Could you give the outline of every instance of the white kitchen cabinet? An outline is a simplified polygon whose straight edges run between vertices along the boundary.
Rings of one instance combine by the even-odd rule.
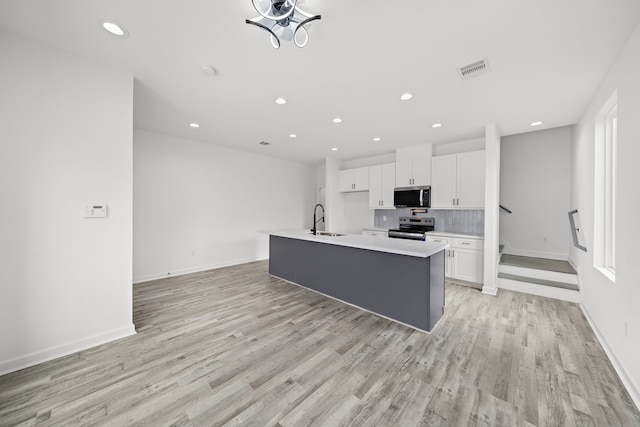
[[[423,144],[423,145],[399,149],[396,150],[396,164],[395,187],[419,186],[430,185],[431,181],[431,172],[432,144]]]
[[[453,254],[452,259],[453,259],[451,275],[452,278],[470,282],[481,283],[483,282],[483,252],[478,250],[473,250],[458,248],[452,248]]]
[[[339,171],[338,184],[339,191],[342,192],[367,191],[369,188],[369,167],[362,167],[360,168],[347,169]]]
[[[444,243],[448,245],[445,251],[445,277],[451,277],[452,273],[451,270],[451,263],[449,250],[451,243],[451,239],[447,237],[441,236],[433,236],[429,235],[428,240],[429,242],[433,242]]]
[[[449,245],[445,250],[445,277],[452,279],[456,279],[468,282],[479,283],[483,283],[483,239],[477,238],[467,238],[457,237],[453,234],[447,235],[434,235],[429,232],[428,236],[429,242],[438,242],[445,243]]]
[[[369,167],[369,207],[373,209],[394,209],[394,197],[395,179],[396,167],[395,163],[389,163],[387,164],[377,165]]]
[[[383,237],[388,237],[388,231],[376,229],[362,229],[362,233],[364,236]]]
[[[453,209],[459,208],[472,209],[484,209],[485,181],[485,150],[478,150],[469,152],[432,157],[431,203],[431,207]]]
[[[431,208],[447,208],[452,207],[456,192],[457,170],[457,154],[438,156],[432,158],[432,174],[431,197]]]

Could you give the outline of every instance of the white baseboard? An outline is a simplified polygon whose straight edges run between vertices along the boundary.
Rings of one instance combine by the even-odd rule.
[[[569,256],[568,253],[556,253],[552,252],[536,251],[521,249],[510,247],[505,246],[503,253],[506,254],[521,256],[550,259],[556,260],[567,261]]]
[[[614,352],[611,348],[589,313],[585,306],[581,302],[580,307],[587,320],[595,334],[599,342],[612,364],[614,368],[637,408],[640,408],[640,388],[634,383],[618,360]]]
[[[0,362],[0,376],[42,363],[93,347],[112,341],[136,334],[135,328],[132,323],[131,325],[96,335],[35,352],[6,361]]]
[[[136,284],[154,280],[200,272],[220,268],[226,267],[257,261],[268,259],[268,257],[263,257],[261,258],[251,258],[228,261],[200,266],[181,269],[173,270],[168,272],[158,273],[136,277],[133,278],[133,283]]]
[[[498,291],[498,288],[496,287],[494,288],[482,287],[482,293],[485,294],[493,296],[496,296]]]

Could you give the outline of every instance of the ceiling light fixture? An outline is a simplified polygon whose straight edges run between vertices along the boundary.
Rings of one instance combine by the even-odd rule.
[[[440,123],[435,123],[430,127],[434,128],[438,128],[442,126],[442,124]]]
[[[382,140],[381,139],[380,137],[376,137],[372,139],[374,140],[373,141],[377,142]]]
[[[295,134],[289,134],[289,137],[291,138],[295,138],[298,136]]]
[[[193,128],[198,128],[201,126],[197,123],[190,123],[189,126]]]
[[[202,64],[201,69],[202,74],[208,77],[215,77],[217,74],[217,70],[214,68],[208,65],[203,65]]]
[[[277,49],[280,47],[280,38],[289,41],[293,40],[296,46],[303,47],[308,43],[309,35],[306,26],[313,21],[321,19],[321,15],[313,15],[303,11],[297,6],[298,0],[252,0],[253,6],[260,16],[250,19],[245,20],[246,23],[261,28],[270,33],[270,40],[273,47]]]
[[[275,100],[275,104],[276,103],[280,105],[286,104],[287,103],[286,99],[282,98],[278,98]]]
[[[414,96],[410,93],[405,93],[400,96],[400,99],[404,101],[409,100]]]
[[[125,28],[115,23],[111,22],[103,22],[102,27],[108,32],[113,35],[120,37],[126,37],[128,34]]]
[[[342,121],[342,119],[340,118],[334,118],[333,121],[335,123],[341,123]]]
[[[330,149],[333,151],[337,151],[339,149],[335,147],[334,147]]]
[[[544,122],[540,121],[536,121],[531,123],[530,122],[530,126],[538,126],[542,124]]]

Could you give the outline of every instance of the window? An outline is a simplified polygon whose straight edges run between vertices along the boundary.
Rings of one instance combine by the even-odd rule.
[[[594,266],[609,278],[615,282],[616,257],[616,198],[617,141],[618,137],[617,118],[617,92],[614,92],[602,108],[596,117],[595,166],[595,200],[594,223]]]

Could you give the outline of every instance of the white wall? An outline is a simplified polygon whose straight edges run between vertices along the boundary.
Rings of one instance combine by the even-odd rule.
[[[0,32],[0,195],[0,263],[2,274],[0,281],[0,374],[12,371],[134,333],[132,318],[132,110],[133,80],[131,76],[113,72]],[[84,219],[81,215],[84,203],[106,203],[109,207],[109,217],[105,219]]]
[[[448,143],[441,143],[433,145],[433,156],[438,156],[451,154],[455,154],[463,152],[482,150],[485,149],[486,142],[485,138],[479,138],[475,139],[472,139]]]
[[[316,168],[312,166],[136,129],[134,136],[134,281],[138,282],[177,274],[181,274],[268,258],[268,236],[258,231],[274,229],[311,227],[315,197]]]
[[[343,197],[344,215],[344,233],[360,234],[365,227],[373,227],[374,223],[374,216],[375,210],[369,207],[369,191],[362,192],[341,193],[340,196]]]
[[[501,158],[500,203],[513,211],[512,215],[501,211],[500,226],[500,239],[505,245],[505,253],[556,259],[567,259],[571,240],[568,213],[570,209],[571,127],[569,126],[502,137]]]
[[[640,85],[638,81],[640,70],[640,24],[634,32],[593,98],[581,120],[573,132],[572,149],[571,207],[578,209],[588,249],[586,253],[572,247],[570,251],[571,260],[577,265],[580,278],[582,307],[635,401],[636,405],[640,406],[640,314],[640,264],[638,260],[640,236],[638,221],[640,210],[640,199],[637,194],[640,181],[640,122],[637,117],[640,110]],[[594,217],[594,131],[596,114],[608,98],[617,89],[618,91],[618,162],[617,172],[618,194],[617,217],[617,256],[616,279],[614,284],[593,267]],[[625,322],[628,328],[625,336]]]
[[[483,289],[483,293],[492,295],[496,295],[497,291],[497,282],[499,255],[499,237],[500,219],[499,208],[501,193],[500,182],[501,172],[500,168],[501,160],[501,136],[495,123],[486,124],[485,133],[485,192],[484,255],[483,272],[484,278]]]

